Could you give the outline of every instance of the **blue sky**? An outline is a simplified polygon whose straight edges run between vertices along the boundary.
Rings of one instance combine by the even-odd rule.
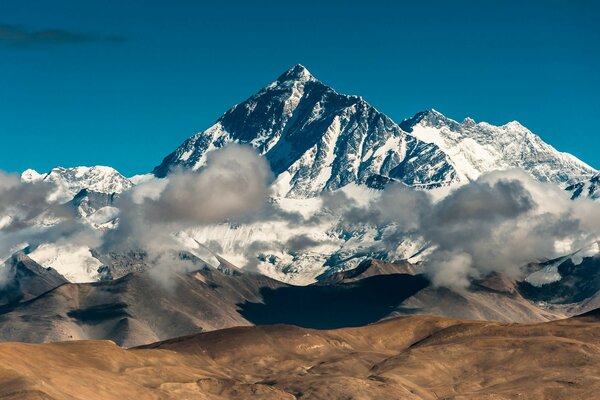
[[[18,172],[30,167],[43,171],[57,165],[112,165],[127,175],[148,172],[188,136],[209,126],[229,107],[244,100],[294,64],[302,63],[318,78],[343,93],[360,95],[398,122],[422,109],[433,108],[459,121],[467,116],[497,124],[518,120],[560,150],[571,152],[596,168],[600,168],[600,23],[600,1],[400,1],[308,0],[300,2],[268,1],[172,1],[56,0],[50,1],[2,0],[0,10],[0,169]]]

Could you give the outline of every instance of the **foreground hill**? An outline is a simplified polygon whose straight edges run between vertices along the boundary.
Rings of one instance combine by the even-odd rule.
[[[285,325],[234,328],[180,338],[136,349],[125,350],[108,341],[83,341],[37,345],[16,343],[0,343],[0,397],[14,399],[212,399],[402,399],[555,399],[596,398],[600,387],[600,312],[596,311],[576,318],[532,325],[507,324],[446,319],[426,316],[398,318],[359,328],[320,331]]]

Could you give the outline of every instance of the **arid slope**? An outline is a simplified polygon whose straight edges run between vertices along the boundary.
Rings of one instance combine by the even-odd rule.
[[[125,350],[108,341],[81,341],[47,344],[0,343],[0,397],[12,399],[248,399],[469,399],[555,399],[598,398],[600,384],[600,312],[592,312],[585,316],[545,323],[526,325],[454,320],[426,316],[397,318],[364,327],[322,331],[283,325],[230,328],[162,342],[140,348]]]

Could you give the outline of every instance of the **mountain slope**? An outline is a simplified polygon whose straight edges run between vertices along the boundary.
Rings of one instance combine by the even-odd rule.
[[[507,322],[537,322],[562,318],[564,314],[537,307],[510,287],[502,291],[495,287],[483,283],[466,290],[455,291],[431,286],[425,276],[400,273],[405,267],[373,263],[357,271],[365,278],[353,277],[333,283],[321,283],[305,286],[294,286],[279,282],[259,274],[247,273],[228,274],[209,267],[203,267],[191,273],[168,274],[157,269],[131,273],[119,279],[93,283],[65,284],[29,301],[0,307],[0,341],[42,342],[81,339],[110,339],[123,346],[132,346],[189,334],[235,326],[288,323],[305,327],[325,329],[364,325],[397,315],[428,314],[470,319],[489,319]],[[387,275],[378,275],[383,270]]]
[[[572,193],[572,199],[581,198],[588,198],[594,200],[600,199],[600,172],[590,178],[573,184],[566,187],[566,190]]]
[[[22,252],[18,252],[8,259],[0,269],[0,305],[11,304],[30,300],[68,282],[65,278],[52,268],[44,268]]]
[[[2,341],[42,342],[81,339],[110,339],[124,346],[131,346],[207,330],[251,324],[237,312],[237,304],[246,301],[260,301],[260,289],[268,287],[276,288],[284,284],[258,274],[247,274],[237,277],[228,276],[213,269],[202,269],[193,273],[176,275],[162,279],[149,273],[133,273],[116,280],[84,284],[70,284],[63,285],[31,301],[11,306],[0,307],[0,337]]]
[[[541,271],[552,278],[541,281],[532,280],[531,278],[519,283],[519,291],[525,296],[535,302],[542,302],[555,305],[581,303],[581,310],[586,311],[598,307],[593,304],[600,299],[600,254],[597,249],[600,245],[596,244],[596,253],[592,255],[576,257],[566,257],[550,263]]]
[[[536,179],[559,184],[576,181],[594,174],[597,171],[570,154],[558,151],[516,121],[498,127],[484,122],[477,123],[468,117],[461,123],[448,118],[433,109],[415,114],[412,118],[403,121],[400,126],[419,140],[436,145],[450,158],[461,180],[465,181],[474,179],[483,172],[502,169],[520,168],[532,174]]]
[[[390,119],[359,97],[339,94],[316,79],[302,65],[297,65],[283,74],[275,81],[244,102],[231,108],[210,128],[189,138],[154,169],[154,174],[161,178],[177,167],[196,169],[204,164],[208,152],[232,142],[237,142],[251,145],[267,158],[276,176],[283,195],[291,197],[311,197],[323,191],[336,189],[353,182],[363,183],[373,174],[390,177],[411,185],[431,187],[449,184],[455,180],[455,173],[446,156],[434,145],[424,143],[405,133]]]
[[[242,103],[231,108],[210,128],[191,137],[161,162],[152,172],[162,178],[177,167],[196,169],[203,165],[209,152],[231,142],[250,144],[268,159],[276,176],[280,195],[291,197],[311,197],[325,190],[334,190],[353,182],[360,183],[393,179],[415,187],[431,188],[474,179],[481,173],[498,169],[523,168],[539,180],[557,183],[575,182],[591,176],[598,171],[569,154],[559,152],[516,121],[498,127],[483,122],[477,123],[469,118],[459,124],[434,110],[424,111],[398,125],[367,103],[360,97],[339,94],[316,79],[302,65],[297,65],[283,74],[275,81]]]

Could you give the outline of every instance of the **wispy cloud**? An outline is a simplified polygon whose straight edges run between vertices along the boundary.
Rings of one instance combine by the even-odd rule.
[[[61,44],[99,42],[110,42],[117,43],[125,41],[125,38],[121,36],[97,36],[79,32],[69,31],[61,29],[28,30],[18,26],[4,24],[0,23],[0,44],[16,46],[31,46],[47,44]]]

